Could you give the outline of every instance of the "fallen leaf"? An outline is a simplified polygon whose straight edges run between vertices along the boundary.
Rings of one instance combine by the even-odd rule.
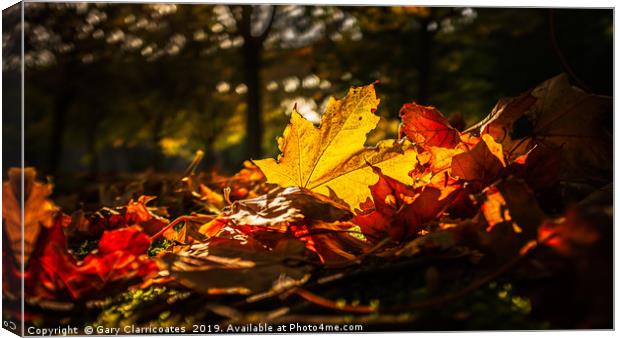
[[[250,238],[241,241],[236,239],[222,238],[216,238],[207,243],[194,245],[181,254],[166,253],[157,260],[178,282],[187,287],[206,294],[236,294],[247,295],[270,291],[275,286],[281,283],[281,279],[285,276],[294,280],[307,280],[306,274],[311,270],[306,266],[289,266],[286,262],[291,259],[296,260],[303,259],[306,253],[305,244],[300,240],[283,238],[272,247],[266,247],[264,243]]]
[[[323,264],[330,265],[353,261],[358,257],[366,252],[370,247],[370,243],[366,239],[359,226],[351,222],[327,222],[319,221],[307,226],[303,224],[290,226],[294,237],[305,242],[308,249],[316,253]]]
[[[539,207],[532,191],[523,180],[512,177],[508,177],[483,190],[480,205],[480,212],[483,217],[478,227],[477,235],[481,244],[481,247],[500,261],[516,257],[527,242],[531,241],[536,239],[538,226],[545,220],[545,215]]]
[[[535,237],[537,227],[542,223],[545,218],[544,212],[541,210],[532,190],[523,180],[513,177],[508,177],[496,185],[497,188],[503,197],[509,210],[512,220],[522,229],[524,237],[531,238]]]
[[[152,235],[158,232],[169,223],[169,220],[154,213],[152,209],[146,205],[157,197],[153,196],[140,196],[136,202],[130,200],[125,210],[125,220],[128,226],[134,225],[135,224],[140,226],[146,234]]]
[[[447,119],[434,107],[419,105],[415,103],[410,103],[403,106],[400,111],[400,115],[402,119],[402,130],[410,139],[423,147],[430,147],[453,148],[460,142],[459,131],[452,127]]]
[[[521,230],[516,223],[513,222],[507,203],[500,191],[494,186],[490,186],[483,191],[484,195],[484,202],[481,204],[480,209],[486,220],[488,225],[486,229],[489,232],[495,225],[506,222],[510,224],[515,230],[515,232],[520,232]]]
[[[452,156],[451,167],[451,174],[464,180],[487,184],[499,178],[499,174],[505,166],[501,146],[489,137],[483,137],[483,142],[479,142],[469,151]]]
[[[330,190],[351,206],[357,206],[369,197],[368,183],[376,180],[377,176],[369,165],[379,167],[388,175],[403,182],[409,181],[408,167],[415,163],[416,153],[414,149],[400,142],[387,140],[370,149],[364,147],[367,134],[376,127],[380,117],[374,114],[378,103],[373,85],[352,88],[344,99],[339,100],[331,98],[318,128],[300,115],[297,111],[293,111],[290,122],[278,142],[279,148],[282,153],[277,160],[271,159],[254,161],[267,177],[267,182],[285,187],[296,186],[308,189],[326,195],[330,195]]]
[[[127,222],[122,209],[120,210],[104,207],[95,212],[86,212],[82,210],[78,210],[71,215],[71,221],[67,227],[66,232],[68,238],[72,241],[78,241],[86,239],[98,239],[104,231],[127,227]]]
[[[146,205],[157,197],[151,196],[140,196],[135,202],[132,198],[128,203],[127,206],[114,208],[104,207],[94,212],[87,212],[80,210],[73,213],[71,222],[67,227],[67,236],[73,241],[88,239],[96,239],[100,238],[104,231],[113,230],[135,225],[139,225],[144,232],[150,235],[154,235],[169,224],[169,220],[155,213],[158,209]],[[165,214],[165,208],[158,211]]]
[[[612,136],[609,124],[612,118],[612,98],[587,93],[571,85],[566,75],[562,74],[544,82],[534,89],[514,99],[501,100],[483,122],[469,129],[482,134],[487,133],[495,138],[510,155],[510,160],[526,153],[536,145],[542,145],[562,153],[564,160],[562,174],[565,179],[586,178],[591,180],[599,176],[609,178],[611,173],[609,164],[612,158]]]
[[[461,147],[456,147],[452,149],[447,148],[435,147],[429,147],[427,151],[431,154],[428,163],[431,174],[437,174],[443,171],[449,170],[452,165],[452,159],[457,155],[467,151],[468,150]]]
[[[356,232],[360,237],[364,237],[356,225],[348,222],[341,222],[351,218],[352,214],[347,207],[327,197],[302,188],[295,187],[283,188],[279,187],[266,194],[252,199],[236,201],[223,213],[217,218],[204,226],[204,231],[216,228],[221,230],[225,225],[234,226],[234,230],[255,238],[260,238],[266,233],[271,233],[269,241],[273,241],[273,236],[279,236],[277,240],[288,237],[298,239],[304,242],[309,250],[317,254],[321,262],[328,264],[351,260],[364,251],[369,243],[351,235]]]
[[[538,228],[538,240],[544,245],[550,247],[560,255],[568,257],[576,257],[588,255],[596,251],[602,251],[611,249],[612,226],[613,212],[611,203],[606,207],[602,207],[606,204],[595,203],[597,204],[587,203],[573,206],[568,209],[563,216],[545,222]]]
[[[58,209],[50,199],[48,198],[52,191],[52,185],[48,183],[44,184],[36,181],[36,170],[33,168],[10,168],[8,174],[9,180],[3,184],[2,210],[5,234],[10,241],[10,246],[20,265],[23,262],[27,264],[39,235],[42,228],[50,228],[53,224],[53,217]],[[22,226],[21,187],[23,174],[24,190],[23,229]],[[23,240],[23,261],[22,258],[22,238]]]
[[[238,225],[257,226],[268,226],[281,225],[285,230],[288,224],[303,221],[310,221],[319,220],[329,222],[349,219],[352,215],[347,206],[341,205],[324,196],[303,188],[295,187],[281,188],[279,187],[264,195],[254,198],[234,202],[223,214],[225,218]]]
[[[356,216],[351,221],[360,226],[363,234],[376,242],[386,237],[390,237],[396,241],[400,241],[417,233],[424,224],[434,219],[448,206],[456,194],[450,194],[442,199],[442,191],[430,186],[419,189],[414,189],[382,173],[380,169],[373,168],[379,176],[379,181],[370,187],[373,204],[368,202],[361,204]]]
[[[73,299],[104,297],[106,293],[119,290],[140,282],[145,278],[158,272],[156,264],[146,256],[146,252],[151,242],[148,236],[135,226],[104,232],[95,252],[87,255],[81,263],[77,264],[68,259],[60,247],[55,248],[54,254],[42,256],[42,265],[47,269],[54,272],[67,288]],[[58,259],[65,259],[73,264],[60,269]]]
[[[230,197],[232,201],[248,198],[252,198],[265,192],[268,190],[265,184],[265,176],[261,170],[250,160],[243,161],[243,168],[237,173],[231,177],[223,176],[214,171],[211,172],[211,182],[217,185],[222,189],[230,189]]]
[[[526,154],[521,156],[522,161],[511,164],[511,171],[517,176],[524,179],[532,189],[537,190],[548,188],[560,182],[563,159],[562,153],[554,149],[542,145],[538,145]]]
[[[135,226],[112,231],[106,231],[102,237],[95,252],[89,254],[79,263],[68,250],[66,237],[63,230],[69,221],[67,216],[59,214],[51,228],[44,228],[37,240],[36,245],[24,274],[22,275],[19,268],[13,264],[13,268],[3,269],[6,278],[11,278],[23,276],[25,287],[25,296],[29,302],[34,303],[53,300],[64,301],[72,300],[77,301],[89,299],[101,299],[109,295],[136,284],[158,271],[156,264],[145,255],[146,251],[150,244],[150,239]],[[4,260],[4,267],[11,266],[11,262]]]

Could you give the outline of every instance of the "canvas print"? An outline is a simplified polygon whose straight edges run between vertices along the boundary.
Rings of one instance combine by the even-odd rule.
[[[613,329],[613,8],[519,8],[233,4],[22,2],[3,10],[2,54],[3,108],[2,135],[2,328],[19,335],[111,335],[432,331]]]

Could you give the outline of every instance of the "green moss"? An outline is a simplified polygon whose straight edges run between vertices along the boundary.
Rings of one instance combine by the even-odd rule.
[[[161,252],[166,250],[175,243],[166,239],[158,239],[153,242],[150,246],[147,252],[150,257],[155,256]]]
[[[74,257],[78,260],[82,260],[90,253],[98,247],[99,239],[94,240],[88,239],[90,240],[85,240],[76,244],[70,245],[70,250]]]
[[[93,324],[93,326],[117,327],[134,324],[139,312],[149,307],[150,303],[154,302],[162,302],[161,296],[167,293],[166,287],[152,287],[144,290],[129,291],[116,296],[112,299],[107,300],[103,307],[103,309]]]

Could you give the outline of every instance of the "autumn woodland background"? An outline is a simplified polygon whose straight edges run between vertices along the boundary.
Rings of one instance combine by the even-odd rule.
[[[419,330],[612,328],[612,265],[613,9],[484,8],[348,6],[55,3],[26,3],[22,25],[19,6],[3,10],[3,287],[4,317],[39,325],[94,324],[117,326],[149,323],[160,326],[205,323],[289,322],[366,323],[366,330]],[[20,57],[22,28],[24,35],[24,153],[26,170],[19,171],[21,155]],[[21,214],[18,200],[25,193],[26,256],[20,257]],[[26,313],[19,313],[20,279],[26,280]],[[22,176],[27,190],[19,191]],[[25,274],[18,268],[25,259]]]

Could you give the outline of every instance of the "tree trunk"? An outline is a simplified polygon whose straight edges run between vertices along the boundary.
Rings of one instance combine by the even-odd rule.
[[[260,159],[262,155],[262,143],[263,129],[261,99],[261,82],[260,78],[261,60],[262,44],[254,38],[245,41],[243,51],[245,83],[247,87],[246,100],[247,105],[246,116],[246,158],[251,159]]]
[[[430,84],[432,61],[432,52],[434,32],[428,30],[428,26],[432,20],[426,19],[421,21],[419,49],[420,49],[419,75],[418,84],[418,93],[417,102],[428,106],[430,97]]]
[[[238,22],[241,35],[244,39],[243,49],[244,79],[247,87],[246,100],[247,105],[246,114],[246,127],[245,154],[247,159],[259,159],[262,155],[262,144],[263,128],[261,98],[261,80],[260,75],[262,58],[263,44],[270,31],[275,18],[276,10],[275,6],[270,7],[270,16],[262,32],[253,36],[252,27],[252,18],[253,6],[244,5],[240,7],[242,15],[240,21]]]
[[[98,176],[99,172],[99,165],[96,146],[97,141],[98,137],[99,122],[103,115],[100,110],[94,110],[92,113],[92,118],[95,123],[91,123],[85,128],[86,134],[87,146],[87,150],[89,157],[88,169],[90,176],[94,178]]]
[[[164,109],[157,111],[157,114],[153,117],[152,140],[152,158],[151,162],[152,164],[152,168],[157,171],[164,169],[163,160],[164,162],[164,156],[162,152],[161,146],[161,142],[163,138],[164,116]]]
[[[64,136],[66,128],[66,118],[67,112],[73,100],[74,91],[69,84],[59,87],[54,99],[52,115],[52,131],[49,156],[50,174],[55,176],[59,171],[63,154],[64,142]],[[65,73],[66,74],[71,71],[72,65],[71,64],[61,66],[59,78],[66,79]]]

